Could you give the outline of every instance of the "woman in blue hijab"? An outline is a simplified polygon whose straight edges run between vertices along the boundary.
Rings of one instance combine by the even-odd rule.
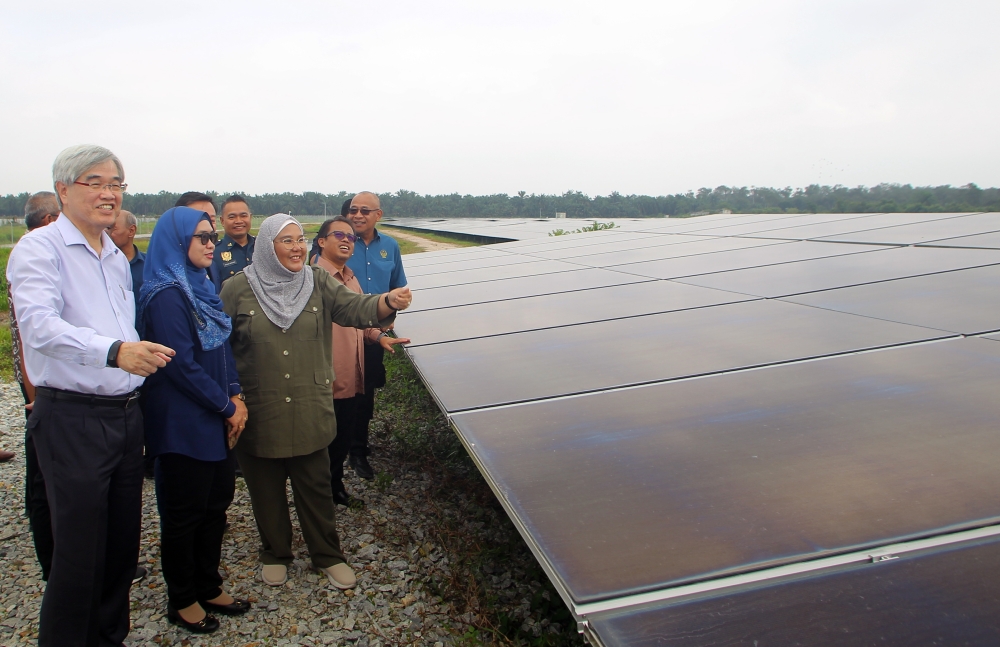
[[[229,342],[232,325],[207,274],[218,238],[206,213],[186,207],[176,207],[165,212],[156,225],[147,253],[139,299],[138,328],[144,339],[167,344],[177,352],[170,364],[145,380],[142,403],[148,454],[157,458],[155,468],[157,502],[161,518],[161,551],[163,575],[167,585],[169,621],[198,633],[212,633],[220,624],[208,611],[230,615],[245,613],[251,605],[224,592],[218,570],[227,511],[235,491],[235,463],[230,452],[248,419]]]

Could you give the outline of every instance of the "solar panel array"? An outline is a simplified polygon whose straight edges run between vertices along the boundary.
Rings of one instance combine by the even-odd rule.
[[[553,221],[524,225],[526,240],[407,257],[407,275],[417,298],[396,324],[417,370],[591,641],[603,645],[791,644],[808,639],[809,644],[917,643],[930,634],[959,645],[1000,643],[1000,432],[1000,214],[983,214],[812,214],[736,215],[621,221],[618,229],[553,237],[534,235]]]

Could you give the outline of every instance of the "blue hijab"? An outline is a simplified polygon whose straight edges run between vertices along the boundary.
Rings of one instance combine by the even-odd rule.
[[[140,335],[144,335],[146,309],[152,297],[165,288],[178,287],[185,295],[191,306],[198,336],[202,349],[207,351],[220,347],[229,338],[232,327],[231,318],[222,311],[222,302],[209,278],[205,268],[196,268],[189,261],[188,252],[194,232],[200,221],[210,219],[205,212],[186,207],[175,207],[166,211],[158,220],[150,239],[143,272],[143,283],[140,290],[137,328]]]

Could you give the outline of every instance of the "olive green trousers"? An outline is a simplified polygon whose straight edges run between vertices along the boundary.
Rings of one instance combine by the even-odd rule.
[[[335,521],[335,503],[332,497],[329,454],[326,448],[307,455],[288,458],[262,458],[242,452],[237,444],[236,452],[251,499],[252,506],[262,543],[260,558],[264,565],[291,564],[293,560],[292,545],[292,527],[286,489],[287,479],[291,479],[295,508],[313,564],[320,569],[346,561],[341,549]]]

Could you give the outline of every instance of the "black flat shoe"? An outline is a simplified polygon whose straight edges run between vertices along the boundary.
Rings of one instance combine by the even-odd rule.
[[[205,610],[218,613],[229,616],[233,616],[245,614],[251,609],[251,602],[234,598],[234,602],[225,605],[204,601],[199,602]]]
[[[168,606],[168,610],[167,617],[169,622],[176,625],[184,628],[193,633],[204,634],[212,633],[219,629],[220,625],[217,619],[212,616],[207,614],[201,621],[193,623],[188,622],[182,618],[176,610]]]

